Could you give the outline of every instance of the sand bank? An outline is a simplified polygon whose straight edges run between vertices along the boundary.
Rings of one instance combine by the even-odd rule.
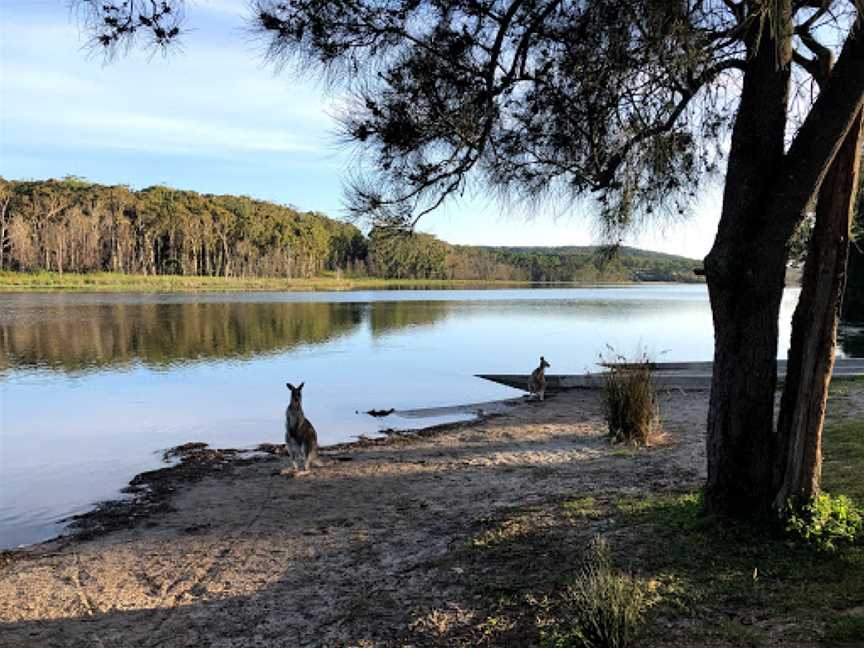
[[[662,407],[667,443],[635,452],[609,446],[605,439],[598,391],[561,393],[542,403],[528,401],[497,408],[477,420],[387,439],[337,446],[322,453],[322,463],[311,476],[295,479],[276,475],[284,460],[268,446],[253,454],[188,447],[185,462],[156,476],[137,478],[138,503],[101,520],[92,517],[79,538],[55,541],[9,557],[0,568],[0,646],[212,646],[427,645],[431,640],[425,630],[443,615],[470,615],[471,604],[457,570],[445,559],[455,548],[464,547],[488,518],[505,509],[578,494],[693,488],[704,478],[704,424],[707,408],[707,392],[674,392],[663,396]],[[843,414],[863,411],[859,400],[843,404]]]

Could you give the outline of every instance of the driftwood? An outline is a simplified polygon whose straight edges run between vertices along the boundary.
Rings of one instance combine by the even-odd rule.
[[[387,410],[379,410],[373,409],[366,411],[366,415],[367,414],[374,417],[384,417],[388,416],[394,412],[396,408],[391,408]]]

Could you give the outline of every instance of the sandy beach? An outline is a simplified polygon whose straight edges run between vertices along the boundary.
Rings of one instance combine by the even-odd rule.
[[[605,438],[598,391],[572,391],[555,395],[545,402],[521,401],[481,420],[370,442],[330,448],[310,477],[292,478],[279,475],[283,457],[263,451],[252,456],[193,449],[182,466],[169,469],[158,478],[158,495],[107,517],[85,520],[80,538],[60,540],[5,556],[0,573],[0,645],[5,647],[90,646],[338,646],[455,645],[447,638],[456,626],[476,626],[479,615],[455,556],[494,520],[515,509],[566,497],[693,489],[704,479],[704,424],[707,408],[707,391],[671,392],[661,396],[665,441],[641,451],[610,446]],[[832,416],[862,415],[860,390],[832,405]],[[573,542],[587,541],[596,530],[587,518],[582,529],[577,525]]]

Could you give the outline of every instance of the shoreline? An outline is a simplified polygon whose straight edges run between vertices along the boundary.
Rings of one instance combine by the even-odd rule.
[[[204,478],[225,475],[235,468],[258,462],[278,461],[284,454],[284,444],[260,443],[250,448],[212,448],[204,442],[187,442],[162,451],[162,461],[169,465],[135,474],[126,485],[118,490],[116,497],[92,503],[84,512],[59,520],[67,525],[61,534],[30,544],[0,550],[0,567],[44,547],[64,546],[105,535],[114,531],[132,528],[169,509],[169,501],[179,486],[191,484]],[[473,414],[472,418],[401,430],[383,430],[381,436],[371,437],[361,436],[354,440],[319,447],[322,458],[344,461],[338,454],[371,447],[395,447],[415,439],[427,438],[487,421],[524,402],[525,396],[507,399],[429,408],[420,408],[392,412],[404,418],[432,418],[455,414]]]
[[[49,292],[67,293],[84,292],[140,292],[144,293],[167,292],[190,293],[213,292],[335,292],[374,290],[498,289],[504,288],[605,287],[643,285],[697,285],[705,282],[643,281],[583,282],[548,282],[481,280],[386,279],[371,277],[343,278],[324,276],[310,278],[228,277],[167,275],[130,275],[110,273],[32,273],[0,271],[0,293],[26,293]]]
[[[664,402],[671,442],[638,451],[608,444],[598,392],[578,391],[559,393],[542,402],[528,400],[481,420],[453,423],[411,433],[330,447],[311,474],[297,479],[278,475],[277,446],[260,448],[263,456],[244,456],[197,446],[179,450],[183,462],[132,479],[138,505],[105,507],[82,519],[81,533],[5,555],[0,564],[0,621],[10,642],[21,648],[36,648],[60,640],[71,648],[90,646],[96,636],[106,645],[179,647],[206,644],[215,637],[245,637],[231,646],[275,645],[428,646],[460,645],[440,636],[436,619],[450,614],[447,601],[461,601],[470,589],[461,552],[481,540],[491,524],[517,510],[590,492],[628,494],[695,487],[702,477],[704,446],[698,426],[705,412],[705,395],[676,393]]]
[[[729,631],[730,642],[717,641],[728,622],[727,607],[773,645],[808,646],[825,633],[826,624],[854,600],[854,593],[840,589],[824,610],[805,601],[792,618],[786,608],[790,589],[799,586],[801,563],[793,556],[788,577],[765,560],[785,560],[773,544],[738,571],[728,572],[753,543],[731,547],[732,561],[709,559],[718,548],[710,539],[698,544],[708,521],[696,517],[696,494],[706,478],[704,424],[708,403],[707,392],[664,391],[659,397],[665,440],[644,449],[609,444],[598,391],[575,390],[553,394],[543,402],[526,399],[482,418],[327,447],[312,474],[295,479],[279,475],[277,444],[250,450],[215,450],[193,443],[173,450],[180,463],[137,476],[130,484],[147,508],[108,511],[88,535],[35,545],[0,557],[0,621],[10,645],[33,648],[60,643],[71,648],[99,645],[182,647],[214,643],[241,648],[264,645],[417,646],[533,645],[538,642],[537,614],[559,613],[534,602],[546,600],[554,606],[564,584],[577,573],[595,535],[606,537],[621,568],[638,572],[670,603],[650,613],[647,645],[734,646],[738,631]],[[855,381],[833,387],[829,415],[832,427],[864,419],[864,382]],[[838,432],[831,431],[826,457],[826,479],[841,470],[857,484],[857,468],[838,453]],[[677,604],[706,568],[710,587],[742,586],[720,602],[722,614],[712,602],[719,593],[696,589],[688,607]],[[769,594],[781,603],[760,604],[757,618],[749,607],[754,563],[759,567],[758,598]],[[706,558],[675,557],[674,546],[686,541],[688,550],[708,552]],[[831,584],[816,580],[806,586],[827,597]],[[859,571],[826,571],[855,584]],[[810,570],[822,575],[826,564],[818,561]],[[694,516],[682,521],[681,505]],[[723,539],[735,531],[722,526]]]

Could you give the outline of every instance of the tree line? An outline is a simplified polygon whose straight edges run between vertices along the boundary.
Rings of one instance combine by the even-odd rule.
[[[357,227],[314,213],[240,196],[200,194],[157,185],[137,192],[125,186],[103,186],[72,178],[61,180],[31,181],[0,181],[0,269],[24,271],[89,272],[99,271],[149,275],[166,274],[217,276],[264,276],[311,277],[326,270],[349,269],[362,264],[366,254],[366,241]]]
[[[696,281],[693,271],[698,261],[623,247],[611,257],[596,247],[518,248],[451,245],[429,234],[396,232],[374,227],[367,238],[356,226],[313,212],[301,212],[293,208],[240,196],[203,194],[156,185],[136,192],[126,186],[104,186],[73,178],[39,181],[7,181],[0,178],[0,270],[74,272],[116,272],[151,275],[160,274],[253,277],[312,277],[328,270],[393,279],[437,279],[553,282],[650,280]]]

